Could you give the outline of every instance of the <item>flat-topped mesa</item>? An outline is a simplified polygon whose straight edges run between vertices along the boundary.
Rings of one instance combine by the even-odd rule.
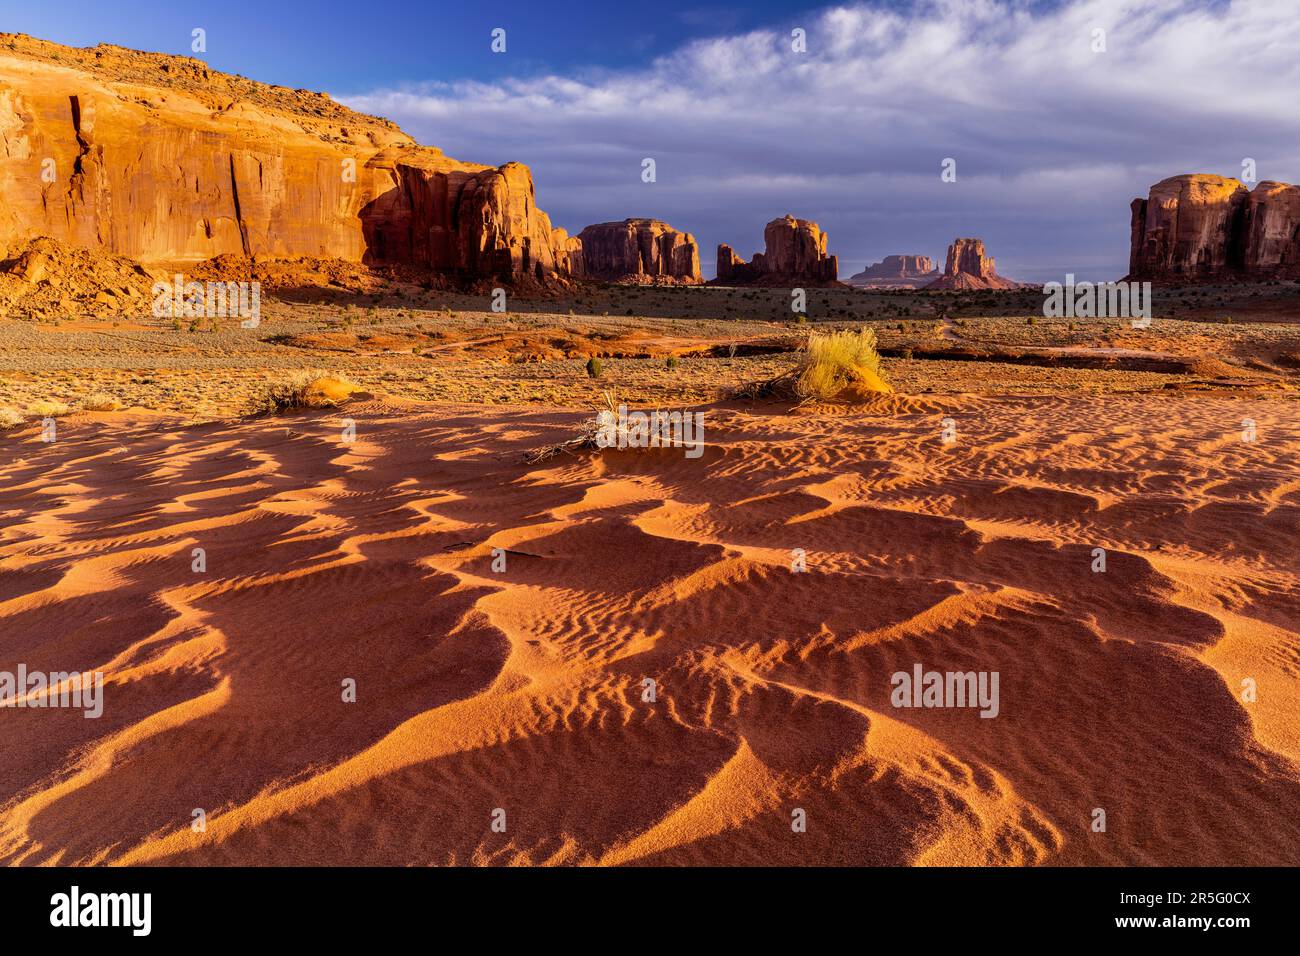
[[[939,273],[930,257],[921,255],[891,255],[845,280],[846,284],[861,288],[918,288],[938,278]]]
[[[1152,186],[1147,199],[1135,199],[1131,205],[1130,279],[1170,282],[1225,280],[1257,281],[1300,276],[1300,187],[1274,181],[1262,181],[1251,191],[1238,180],[1209,174],[1185,174],[1171,177]]]
[[[765,252],[755,254],[752,261],[747,263],[735,254],[729,244],[718,245],[716,283],[728,285],[818,286],[837,284],[838,258],[827,254],[828,237],[815,222],[800,220],[788,215],[768,223],[764,230]]]
[[[321,94],[272,86],[212,71],[203,61],[105,46],[79,50],[9,33],[0,36],[0,253],[10,253],[42,234],[74,246],[118,254],[147,263],[185,264],[229,254],[267,259],[306,256],[379,264],[405,264],[443,272],[467,280],[539,280],[570,275],[575,242],[536,207],[532,177],[527,167],[513,162],[497,168],[453,160],[436,148],[420,146],[389,121],[357,113]]]
[[[925,285],[923,289],[955,289],[960,290],[989,289],[1020,289],[1023,284],[997,275],[994,258],[986,255],[983,241],[975,238],[958,238],[949,246],[944,273],[941,277]]]
[[[646,218],[630,218],[619,222],[611,222],[589,225],[578,234],[584,273],[588,277],[612,281],[637,282],[698,283],[701,279],[698,246],[693,236],[678,230],[663,221]]]

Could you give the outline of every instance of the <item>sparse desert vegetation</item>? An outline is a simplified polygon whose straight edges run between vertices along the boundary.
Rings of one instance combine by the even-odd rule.
[[[966,392],[1134,392],[1213,387],[1290,390],[1300,381],[1300,327],[1282,320],[1300,316],[1300,286],[1286,283],[1251,292],[1223,289],[1222,298],[1234,302],[1235,323],[1164,317],[1163,309],[1201,300],[1205,289],[1157,290],[1154,323],[1138,330],[1122,319],[1026,319],[1035,299],[1024,292],[941,292],[821,290],[810,300],[807,326],[791,322],[783,290],[700,287],[634,288],[594,285],[557,298],[514,299],[509,314],[490,313],[487,298],[391,282],[362,297],[297,301],[266,295],[260,328],[246,330],[230,322],[216,331],[178,332],[169,321],[123,312],[118,324],[74,317],[60,324],[0,318],[0,402],[20,408],[47,399],[81,409],[80,397],[102,390],[127,407],[212,419],[244,411],[273,381],[327,365],[367,392],[423,401],[583,408],[599,403],[602,391],[614,387],[634,405],[664,407],[702,404],[739,385],[775,378],[795,367],[797,350],[809,333],[871,329],[894,389],[907,394]],[[375,308],[367,323],[346,324],[349,304]],[[592,358],[600,360],[599,379],[586,371]]]

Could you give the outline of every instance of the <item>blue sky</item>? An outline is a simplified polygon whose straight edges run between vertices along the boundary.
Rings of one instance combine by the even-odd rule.
[[[488,3],[331,0],[206,0],[60,0],[56,3],[0,0],[0,28],[78,46],[107,42],[135,48],[190,55],[190,30],[199,25],[209,33],[206,59],[218,69],[292,87],[357,92],[404,82],[499,78],[503,72],[571,71],[595,66],[616,67],[645,62],[695,37],[733,33],[793,18],[825,4],[780,0],[740,3],[711,2],[558,0]],[[492,55],[488,43],[491,29],[507,28],[507,59]]]
[[[57,6],[0,0],[0,27],[75,45],[108,43],[187,54],[191,28],[204,26],[212,66],[264,81],[323,90],[357,108],[391,117],[416,138],[461,159],[496,164],[518,159],[534,169],[539,204],[565,229],[628,216],[656,216],[697,235],[706,274],[712,274],[715,245],[726,241],[747,257],[760,248],[763,223],[788,212],[823,225],[845,276],[888,254],[942,256],[955,236],[982,236],[1004,275],[1028,280],[1117,278],[1127,268],[1129,201],[1165,176],[1194,171],[1240,176],[1244,159],[1255,159],[1259,178],[1300,182],[1300,22],[1293,0],[924,0],[914,3],[605,3],[499,1],[491,4],[288,2],[61,2]],[[507,29],[507,53],[490,52],[490,30]],[[640,181],[645,157],[657,160],[657,183]],[[945,158],[957,160],[957,182],[940,180]],[[807,52],[792,49],[790,30],[806,30]]]

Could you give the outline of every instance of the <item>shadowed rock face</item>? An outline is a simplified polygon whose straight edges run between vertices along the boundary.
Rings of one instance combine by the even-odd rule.
[[[350,111],[321,94],[274,87],[212,71],[200,60],[102,46],[83,50],[7,34],[0,48],[0,252],[9,252],[42,234],[88,249],[99,249],[146,262],[190,263],[225,254],[261,257],[317,256],[371,263],[410,264],[458,274],[466,278],[537,279],[570,273],[577,246],[537,208],[528,167],[512,162],[498,169],[451,159],[436,148],[419,146],[391,122]]]
[[[882,287],[917,288],[937,278],[938,272],[929,256],[915,255],[892,255],[845,280],[846,284],[861,287]]]
[[[928,289],[1012,289],[1022,287],[1019,283],[996,274],[995,259],[986,255],[983,240],[972,238],[957,238],[948,248],[944,275],[924,287]]]
[[[1256,185],[1247,202],[1245,222],[1244,269],[1247,274],[1264,278],[1280,276],[1293,277],[1300,276],[1300,187],[1275,181],[1263,181]]]
[[[722,243],[718,245],[716,268],[717,281],[735,281],[740,279],[743,271],[747,273],[749,269],[748,265],[743,258],[739,257],[729,245]]]
[[[692,234],[682,232],[659,220],[634,218],[622,221],[588,225],[579,235],[584,274],[590,277],[613,280],[659,278],[690,282],[700,282],[698,246]]]
[[[1165,179],[1151,188],[1148,199],[1136,199],[1132,202],[1130,269],[1131,278],[1170,281],[1235,278],[1259,280],[1300,275],[1300,187],[1278,182],[1262,181],[1252,191],[1235,179],[1205,174],[1186,174]]]
[[[717,262],[717,282],[723,284],[796,285],[825,285],[837,282],[838,257],[827,255],[827,236],[816,223],[788,216],[768,222],[764,230],[765,252],[756,254],[751,262],[747,263],[736,255],[729,245],[719,244]]]

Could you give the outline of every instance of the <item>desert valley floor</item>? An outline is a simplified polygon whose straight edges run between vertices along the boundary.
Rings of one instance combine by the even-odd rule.
[[[273,305],[261,330],[180,331],[158,324],[0,322],[0,405],[65,402],[55,441],[42,441],[39,417],[0,435],[0,667],[105,672],[103,718],[39,708],[0,710],[0,860],[6,863],[217,864],[1295,864],[1300,845],[1300,411],[1294,327],[1198,313],[1143,329],[980,315],[954,300],[943,319],[898,318],[897,305],[874,320],[897,394],[849,408],[739,401],[716,390],[781,367],[780,341],[803,332],[778,316],[694,318],[655,306],[653,289],[626,312],[498,318],[436,303],[320,319],[302,302]],[[644,406],[689,404],[706,412],[706,446],[697,460],[671,448],[577,453],[528,465],[526,452],[570,436],[604,389]],[[924,669],[1000,673],[1000,713],[891,706],[891,673]],[[366,389],[343,406],[253,417],[238,414],[246,394],[288,369],[342,370]],[[113,392],[118,411],[78,407],[88,391]],[[601,379],[582,373],[588,354],[606,356]]]

